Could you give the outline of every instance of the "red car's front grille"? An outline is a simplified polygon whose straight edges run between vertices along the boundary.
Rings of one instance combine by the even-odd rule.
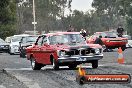
[[[74,49],[69,51],[68,52],[67,50],[66,55],[87,55],[91,53],[95,53],[95,51],[91,49]]]

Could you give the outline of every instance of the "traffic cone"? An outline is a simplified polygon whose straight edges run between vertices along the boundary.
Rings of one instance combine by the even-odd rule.
[[[86,74],[84,69],[81,68],[81,64],[78,70],[80,76],[84,76]]]
[[[118,63],[120,64],[124,64],[124,61],[123,52],[121,48],[122,47],[119,47],[118,52]]]

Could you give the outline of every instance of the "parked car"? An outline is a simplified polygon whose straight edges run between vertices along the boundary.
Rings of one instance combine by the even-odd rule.
[[[5,42],[10,43],[11,41],[11,35],[10,37],[6,37]]]
[[[9,51],[10,55],[15,54],[19,54],[19,43],[22,37],[27,36],[29,35],[26,34],[23,34],[19,35],[15,35],[11,37],[11,43],[10,41]]]
[[[0,52],[9,52],[9,43],[7,43],[2,39],[0,37]]]
[[[128,39],[126,38],[118,37],[118,35],[116,33],[112,32],[97,32],[93,35],[88,39],[87,38],[87,43],[93,44],[95,42],[96,38],[97,38],[101,35],[102,36],[101,40],[102,40],[104,44],[107,49],[113,49],[121,47],[123,51],[126,49],[126,45],[128,41]]]
[[[124,35],[122,36],[128,39],[128,43],[126,45],[127,48],[132,48],[132,40],[131,36],[127,35]]]
[[[32,44],[34,44],[38,36],[34,35],[28,35],[30,36],[26,36],[22,37],[20,43],[19,41],[19,45],[20,57],[24,57],[22,58],[26,57],[26,50],[25,49],[30,46],[32,46]]]
[[[84,39],[82,37],[79,32],[59,32],[57,33],[50,33],[39,36],[36,41],[34,45],[26,48],[27,59],[31,61],[31,65],[33,70],[40,70],[43,66],[48,65],[53,65],[53,67],[55,70],[59,69],[59,66],[67,66],[72,69],[78,67],[76,66],[82,63],[92,63],[92,67],[95,68],[99,67],[98,66],[98,60],[102,59],[103,57],[102,51],[102,47],[100,45],[96,44],[90,44],[88,45]]]

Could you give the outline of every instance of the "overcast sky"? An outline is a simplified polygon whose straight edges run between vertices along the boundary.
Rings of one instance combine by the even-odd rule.
[[[85,12],[91,9],[93,9],[91,5],[93,0],[72,0],[71,7],[72,10],[76,10],[74,9]],[[69,10],[67,9],[65,9],[65,15],[69,14]]]
[[[92,6],[91,5],[93,0],[72,0],[71,7],[72,5],[71,9],[72,7],[72,10],[76,10],[75,9],[86,12],[87,11],[90,9],[92,9]]]

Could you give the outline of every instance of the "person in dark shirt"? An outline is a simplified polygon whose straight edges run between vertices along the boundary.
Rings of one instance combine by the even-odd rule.
[[[104,46],[102,39],[101,41],[102,36],[100,35],[98,39],[97,37],[94,43],[94,44],[98,44],[102,46],[103,44]]]
[[[118,36],[121,37],[122,37],[124,30],[120,25],[117,29]]]
[[[80,33],[85,39],[86,35],[86,31],[83,29],[81,29]]]
[[[104,50],[102,51],[107,52],[112,52],[113,50],[112,49],[108,49],[104,44],[102,40],[101,41],[102,36],[100,34],[99,38],[96,39],[94,43],[94,44],[98,44],[101,45]]]
[[[87,37],[86,31],[83,29],[81,29],[80,33],[83,37],[86,41],[86,35]]]

